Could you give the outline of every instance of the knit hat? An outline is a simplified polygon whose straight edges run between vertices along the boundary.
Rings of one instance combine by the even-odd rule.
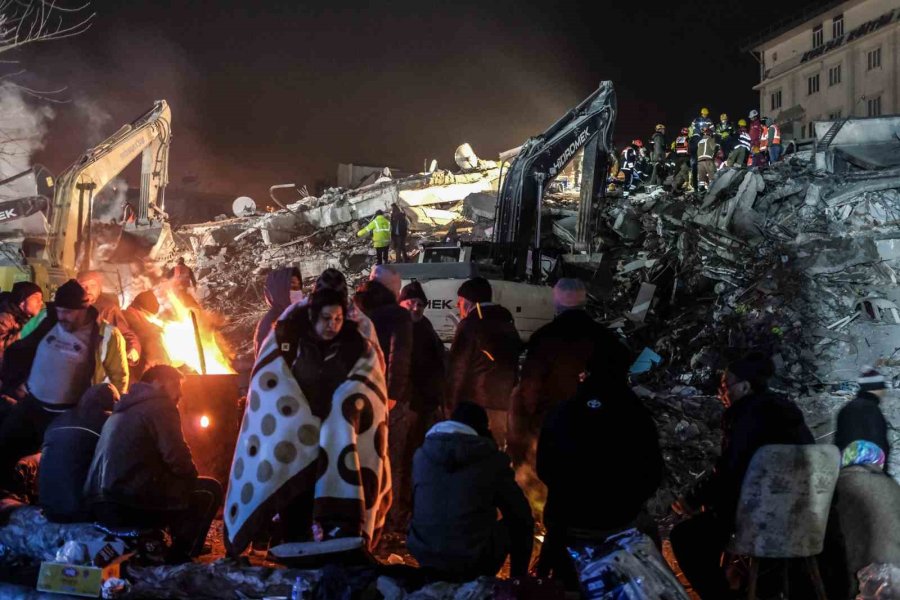
[[[465,424],[475,430],[478,435],[484,437],[492,437],[490,431],[487,413],[484,408],[477,404],[471,402],[463,401],[458,404],[451,416],[450,420]]]
[[[474,277],[466,281],[458,288],[457,295],[474,303],[487,303],[492,301],[492,289],[488,280],[482,277]]]
[[[878,371],[875,368],[866,366],[862,370],[857,381],[860,387],[860,391],[875,391],[885,389],[887,388],[886,380],[884,376]]]
[[[587,300],[586,288],[581,280],[570,278],[561,278],[556,284],[553,289],[553,294],[554,304],[557,310],[580,308],[586,304]]]
[[[70,279],[57,289],[54,299],[55,306],[60,308],[76,310],[89,308],[89,304],[87,294],[83,287],[74,279]]]
[[[421,285],[418,281],[413,281],[402,288],[399,298],[399,302],[403,302],[405,300],[414,299],[418,299],[427,304],[428,300]]]
[[[12,288],[12,301],[17,304],[22,302],[32,295],[42,293],[42,289],[39,286],[32,282],[26,281],[15,282]]]
[[[152,291],[144,291],[137,295],[132,302],[131,307],[143,310],[153,315],[155,315],[159,310],[160,306],[158,300]]]

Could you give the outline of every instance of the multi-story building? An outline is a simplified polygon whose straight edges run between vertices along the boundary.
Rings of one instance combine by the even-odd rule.
[[[847,0],[841,2],[823,1],[789,22],[775,26],[749,42],[746,47],[760,61],[760,83],[753,88],[760,92],[760,112],[781,124],[785,136],[799,138],[813,137],[812,122],[818,120],[833,120],[852,116],[856,117],[879,116],[900,113],[900,0]]]

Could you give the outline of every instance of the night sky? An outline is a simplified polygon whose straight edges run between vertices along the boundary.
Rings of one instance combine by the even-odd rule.
[[[737,118],[756,105],[757,62],[738,48],[747,36],[795,10],[793,1],[671,1],[664,12],[647,2],[605,2],[406,1],[350,3],[310,0],[295,2],[180,0],[155,2],[95,0],[96,21],[87,33],[77,38],[27,47],[16,56],[29,71],[23,82],[32,86],[67,87],[39,160],[58,173],[84,150],[151,107],[153,100],[164,98],[172,105],[174,138],[169,176],[174,187],[190,177],[201,190],[250,195],[263,204],[270,184],[294,182],[314,188],[317,181],[334,179],[338,162],[383,165],[419,171],[430,157],[450,169],[455,146],[467,141],[488,160],[540,132],[597,87],[602,78],[614,81],[620,106],[615,139],[620,143],[635,136],[648,137],[657,121],[673,129],[687,124],[704,105],[717,117],[722,110]]]

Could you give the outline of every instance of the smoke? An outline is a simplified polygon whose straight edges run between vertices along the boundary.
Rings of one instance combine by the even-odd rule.
[[[80,95],[74,99],[74,105],[79,114],[79,118],[83,119],[82,124],[84,135],[84,140],[88,146],[94,146],[113,133],[109,129],[108,125],[112,119],[112,115],[96,101],[83,95]]]
[[[30,168],[32,155],[44,147],[44,139],[49,121],[55,117],[53,109],[43,104],[38,104],[36,100],[30,97],[19,87],[10,83],[2,83],[0,87],[0,181]]]
[[[93,221],[113,221],[117,222],[122,218],[123,212],[123,204],[127,198],[127,193],[129,189],[129,185],[123,176],[118,176],[108,183],[94,199],[93,210]]]

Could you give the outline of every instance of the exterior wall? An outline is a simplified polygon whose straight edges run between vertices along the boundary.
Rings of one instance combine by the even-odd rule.
[[[787,109],[802,110],[802,116],[797,122],[783,126],[786,136],[809,137],[810,123],[815,120],[829,119],[831,115],[850,116],[868,116],[868,105],[862,98],[881,97],[881,115],[900,114],[900,0],[851,0],[756,48],[762,60],[762,82],[755,87],[760,93],[760,114],[774,118]],[[867,52],[881,47],[881,67],[867,72]],[[813,28],[822,24],[824,52],[813,52]],[[890,23],[872,31],[858,29],[894,11]],[[844,35],[836,40],[833,35],[833,18],[843,14]],[[841,69],[841,83],[829,86],[829,69],[838,65]],[[808,78],[819,74],[819,92],[808,94]],[[772,108],[771,95],[780,90],[782,95],[781,108]]]

